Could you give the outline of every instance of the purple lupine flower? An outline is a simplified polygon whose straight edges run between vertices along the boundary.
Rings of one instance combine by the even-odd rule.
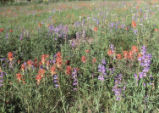
[[[102,64],[105,65],[106,65],[106,63],[105,59],[102,59]]]
[[[73,84],[73,88],[74,86],[73,90],[77,90],[78,82],[77,75],[77,71],[74,67],[72,74]]]
[[[80,32],[76,32],[76,39],[80,38]]]
[[[106,70],[104,65],[100,64],[98,66],[98,72],[101,72],[103,74],[101,75],[106,75]]]
[[[4,86],[3,85],[3,80],[4,72],[1,72],[0,75],[0,87]]]
[[[58,75],[53,75],[53,81],[55,88],[58,88],[59,86],[58,79]]]
[[[112,90],[115,94],[117,102],[118,101],[121,99],[122,88],[119,88],[119,86],[121,83],[122,78],[122,74],[120,74],[116,76],[115,79],[115,84]],[[125,89],[125,85],[124,88],[122,89]]]
[[[145,46],[143,46],[141,50],[141,52],[142,56],[138,58],[139,63],[140,61],[140,65],[143,69],[142,72],[139,73],[139,77],[140,79],[144,77],[146,77],[146,75],[148,72],[149,71],[151,62],[152,56],[151,54],[148,54]]]
[[[124,29],[125,28],[125,24],[121,24],[121,28]]]
[[[53,25],[50,25],[49,28],[49,32],[51,32],[55,29]]]
[[[76,42],[72,41],[71,46],[74,47],[75,47],[75,43]]]
[[[23,32],[22,34],[21,32],[20,37],[19,39],[22,40],[23,38]]]
[[[137,29],[133,29],[134,34],[137,35],[138,31]]]
[[[134,74],[134,77],[137,82],[138,80],[138,78],[137,74]]]
[[[74,23],[74,27],[78,27],[82,24],[81,23],[77,21],[77,22]]]
[[[8,39],[9,35],[10,34],[6,33],[6,39]]]
[[[110,46],[110,48],[114,53],[114,45],[112,43]]]
[[[106,74],[106,66],[105,68],[106,62],[104,58],[102,61],[102,64],[99,64],[98,67],[98,71],[100,74],[98,77],[99,80],[104,81],[104,77]]]
[[[104,81],[104,76],[103,75],[99,75],[98,78],[98,80],[103,81]]]
[[[112,23],[111,22],[109,26],[111,27],[109,28],[112,28],[114,27],[114,22],[113,22]]]

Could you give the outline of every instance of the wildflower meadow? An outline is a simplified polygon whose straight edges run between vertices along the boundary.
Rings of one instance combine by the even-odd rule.
[[[0,4],[0,113],[159,113],[159,20],[159,0],[125,0],[85,1],[57,1],[45,0],[41,2],[36,2],[28,0],[25,4],[19,2]]]

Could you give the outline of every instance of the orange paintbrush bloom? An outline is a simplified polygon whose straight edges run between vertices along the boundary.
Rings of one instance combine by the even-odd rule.
[[[138,49],[134,44],[131,49],[133,53],[137,53],[138,51]]]
[[[61,68],[62,64],[62,59],[63,58],[60,57],[56,58],[56,63],[58,68]]]
[[[22,75],[19,73],[17,73],[16,76],[17,80],[20,81],[22,80]]]
[[[13,60],[13,53],[12,52],[8,52],[8,58],[10,62]]]
[[[67,66],[66,69],[66,74],[69,75],[72,73],[72,69],[71,66]]]
[[[132,23],[132,27],[135,28],[136,28],[136,23],[133,19]]]
[[[117,54],[116,56],[118,60],[121,60],[122,59],[122,55],[121,54]]]
[[[32,60],[28,60],[27,63],[28,67],[31,67],[33,65],[33,61]]]
[[[61,57],[61,52],[57,52],[56,57],[59,57],[57,58]]]
[[[62,61],[61,52],[58,52],[56,55],[56,63],[58,68],[61,68],[62,64]]]
[[[98,28],[96,27],[95,26],[93,30],[96,32],[97,32]]]
[[[56,68],[54,64],[50,69],[51,74],[54,75],[56,74]]]
[[[137,57],[140,58],[142,56],[141,52],[140,54],[139,52]]]
[[[40,23],[37,25],[40,27],[42,27],[42,24]]]
[[[36,76],[36,80],[38,85],[39,85],[42,78],[43,77],[39,74],[37,75]]]
[[[24,71],[25,70],[25,66],[24,62],[21,66],[21,70]]]
[[[41,69],[43,68],[39,69],[38,74],[39,74],[43,77],[45,73],[45,69]]]
[[[92,61],[92,63],[96,63],[97,59],[96,61],[96,58],[93,58]]]
[[[44,54],[41,56],[41,60],[42,64],[45,64],[46,60],[49,56],[48,54]]]
[[[12,28],[11,30],[10,28],[9,32],[13,32]]]
[[[133,52],[131,51],[128,52],[128,57],[127,58],[131,60],[133,59]]]
[[[3,32],[4,30],[4,28],[0,28],[0,32]]]
[[[84,56],[82,56],[81,61],[84,63],[86,63],[86,57]]]
[[[126,60],[128,57],[128,51],[123,51],[123,55]]]
[[[89,53],[91,51],[87,49],[87,50],[84,51],[87,53]]]
[[[110,56],[114,54],[114,52],[113,51],[109,49],[107,52],[108,56]]]
[[[158,32],[159,31],[156,27],[154,30],[156,32]]]
[[[38,60],[36,59],[34,59],[34,64],[33,64],[36,68],[38,65]]]

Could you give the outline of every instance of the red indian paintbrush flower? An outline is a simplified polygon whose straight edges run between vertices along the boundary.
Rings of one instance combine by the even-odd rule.
[[[13,53],[12,52],[8,52],[8,58],[10,62],[13,60]]]
[[[138,51],[138,49],[134,44],[131,49],[133,53],[137,53]]]
[[[97,59],[96,61],[96,58],[93,58],[92,61],[92,63],[96,63]]]
[[[91,51],[87,49],[87,50],[84,51],[87,53],[89,53]]]
[[[118,60],[121,60],[122,59],[122,55],[121,54],[117,54],[116,56]]]
[[[42,78],[43,77],[39,74],[37,75],[36,76],[36,80],[38,85],[39,85]]]
[[[56,63],[58,68],[61,68],[62,64],[62,59],[63,58],[60,57],[56,58]]]
[[[56,74],[56,68],[54,64],[50,69],[51,74],[54,75]]]
[[[123,55],[126,60],[128,57],[128,51],[123,51]]]
[[[95,26],[93,30],[96,32],[97,32],[98,28],[96,27]]]
[[[13,32],[12,28],[11,30],[10,28],[9,32]]]
[[[27,64],[29,68],[33,65],[33,61],[32,60],[28,60],[27,63]]]
[[[107,52],[108,56],[110,56],[114,54],[114,52],[113,51],[109,49]]]
[[[132,23],[132,27],[135,28],[136,28],[136,23],[133,19]]]
[[[0,32],[3,32],[4,30],[4,28],[0,28]]]
[[[44,54],[41,56],[41,60],[42,64],[45,64],[46,60],[49,56],[48,54]]]
[[[81,61],[84,63],[86,63],[86,57],[84,56],[82,56]]]
[[[67,66],[66,69],[66,74],[69,75],[72,73],[72,69],[71,66]]]
[[[43,77],[45,73],[45,69],[41,69],[43,68],[39,69],[38,74],[42,76]]]
[[[19,73],[17,73],[16,76],[17,80],[20,81],[22,80],[22,75]]]
[[[133,52],[131,51],[128,52],[128,57],[127,58],[131,60],[133,59]]]
[[[61,57],[61,52],[57,52],[56,57],[59,57],[57,58]]]
[[[21,70],[24,71],[26,66],[25,67],[25,63],[24,62],[21,66]]]
[[[62,64],[62,61],[61,52],[58,52],[56,55],[56,63],[58,68],[61,68]]]

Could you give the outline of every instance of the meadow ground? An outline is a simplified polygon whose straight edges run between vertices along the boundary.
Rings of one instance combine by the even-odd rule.
[[[157,0],[147,1],[138,1],[113,1],[101,2],[97,1],[73,2],[69,2],[30,4],[1,6],[0,9],[0,112],[5,113],[130,113],[159,113],[159,107],[159,34],[159,3]]]

